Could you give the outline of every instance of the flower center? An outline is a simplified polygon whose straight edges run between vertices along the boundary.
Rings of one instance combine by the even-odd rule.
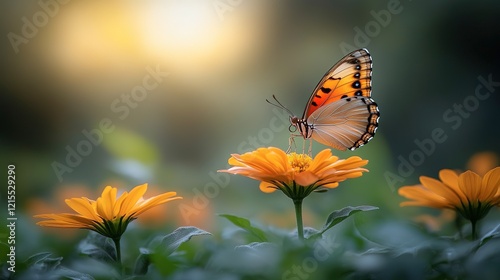
[[[287,155],[288,159],[289,162],[294,171],[298,173],[305,171],[309,166],[312,161],[312,158],[305,154],[298,154],[293,152]]]

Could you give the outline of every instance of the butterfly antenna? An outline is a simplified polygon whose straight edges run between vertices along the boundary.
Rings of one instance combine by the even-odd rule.
[[[290,116],[294,116],[294,114],[287,108],[283,105],[281,103],[276,97],[275,95],[272,95],[273,99],[275,100],[277,104],[273,103],[267,99],[266,100],[268,103],[279,108],[284,110],[290,114]]]

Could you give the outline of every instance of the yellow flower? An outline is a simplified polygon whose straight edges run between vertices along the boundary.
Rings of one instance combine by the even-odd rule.
[[[225,172],[233,174],[237,174],[261,181],[260,186],[261,192],[270,193],[279,189],[292,199],[302,199],[314,191],[321,187],[326,188],[336,188],[340,182],[350,178],[354,178],[362,176],[362,172],[369,171],[361,167],[367,164],[369,160],[362,160],[360,157],[354,156],[344,160],[339,160],[337,156],[332,156],[331,150],[326,149],[317,154],[314,159],[307,155],[293,153],[287,154],[280,149],[273,147],[261,148],[241,155],[237,154],[232,154],[228,161],[233,167],[226,170],[219,170],[219,172]]]
[[[142,213],[158,205],[181,198],[176,196],[176,192],[169,192],[158,195],[145,200],[142,197],[147,189],[147,184],[143,184],[135,187],[129,193],[125,192],[117,198],[117,189],[107,186],[97,200],[92,200],[86,197],[65,199],[65,203],[78,214],[60,213],[62,214],[42,214],[33,216],[36,218],[42,218],[47,220],[40,221],[36,224],[45,227],[70,228],[88,229],[95,231],[104,236],[116,239],[120,237],[126,229],[129,223],[134,220]]]
[[[471,171],[467,171],[458,175],[454,170],[444,169],[439,172],[439,180],[424,176],[420,177],[421,185],[409,186],[401,187],[398,191],[400,195],[410,199],[410,201],[401,202],[400,206],[423,206],[437,208],[446,208],[455,210],[460,213],[463,217],[474,223],[485,216],[493,206],[500,206],[500,166],[489,171],[482,177]]]

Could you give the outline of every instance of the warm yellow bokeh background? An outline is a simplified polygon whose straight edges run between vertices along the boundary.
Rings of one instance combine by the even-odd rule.
[[[16,164],[18,214],[27,213],[63,209],[61,194],[97,196],[107,184],[126,189],[148,181],[157,191],[177,191],[186,200],[172,202],[165,217],[159,214],[159,221],[170,216],[178,224],[193,224],[217,232],[217,213],[232,213],[290,229],[294,226],[291,202],[278,192],[266,196],[258,190],[258,182],[214,172],[226,168],[230,154],[265,146],[288,147],[288,116],[264,102],[274,94],[297,115],[301,115],[309,94],[326,70],[348,51],[367,47],[374,58],[373,95],[381,110],[380,128],[373,141],[356,152],[336,152],[341,158],[356,154],[370,160],[367,174],[325,194],[314,194],[305,201],[305,224],[318,228],[329,211],[348,205],[372,204],[382,208],[381,216],[400,213],[397,186],[417,184],[419,175],[436,176],[441,168],[465,169],[470,156],[488,150],[499,154],[499,88],[483,100],[474,99],[480,76],[500,82],[499,60],[500,4],[495,1],[304,1],[196,0],[174,1],[11,1],[2,3],[2,22],[0,110],[2,121],[0,148],[3,170],[9,164]],[[437,143],[408,174],[401,174],[397,167],[419,149],[415,142],[431,138],[436,128],[447,136],[443,143]],[[148,82],[156,85],[142,93],[135,90],[155,71],[161,75]],[[68,155],[79,148],[85,153],[79,161],[70,155],[75,166],[68,165]],[[65,165],[69,169],[58,176],[54,166]],[[400,181],[387,182],[388,173],[400,176]],[[89,151],[83,142],[91,143],[86,134],[95,137]],[[473,108],[460,114],[455,105]],[[315,153],[325,147],[314,143]]]

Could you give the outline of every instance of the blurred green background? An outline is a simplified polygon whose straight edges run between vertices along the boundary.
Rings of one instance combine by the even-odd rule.
[[[408,218],[424,211],[417,209],[399,209],[401,199],[396,191],[399,186],[417,184],[420,174],[435,177],[441,168],[465,169],[471,156],[484,150],[499,154],[499,85],[493,85],[491,95],[485,86],[479,91],[484,100],[475,97],[476,89],[481,83],[478,77],[500,82],[500,20],[500,3],[496,1],[244,1],[194,1],[73,1],[2,1],[0,32],[4,35],[1,45],[0,112],[2,121],[0,152],[5,179],[8,164],[16,164],[16,211],[26,229],[41,234],[30,215],[48,211],[65,212],[63,198],[84,196],[97,197],[107,184],[127,190],[138,184],[149,182],[153,192],[176,191],[186,199],[173,202],[151,221],[160,224],[166,220],[178,225],[192,224],[217,233],[227,223],[214,215],[221,212],[241,215],[263,224],[293,229],[294,223],[291,201],[278,192],[266,195],[259,191],[257,181],[215,172],[226,167],[230,154],[248,151],[260,146],[288,147],[288,121],[286,115],[264,101],[274,95],[292,111],[300,116],[312,90],[326,70],[350,51],[366,46],[373,57],[373,96],[381,111],[380,126],[375,138],[366,146],[354,152],[333,152],[342,158],[358,155],[369,160],[368,173],[324,194],[312,194],[304,203],[305,226],[319,227],[330,211],[349,205],[371,204],[382,208],[376,213],[370,213],[366,222],[389,219],[403,214]],[[434,143],[425,157],[415,142],[430,138],[436,128],[447,136],[443,143]],[[161,72],[157,85],[143,92],[137,91],[151,71]],[[18,248],[21,257],[33,254],[37,248],[26,243]],[[398,170],[403,160],[412,160],[416,162],[408,172]],[[326,148],[314,142],[314,153]],[[79,150],[85,155],[67,156]],[[19,238],[28,238],[19,230]],[[0,192],[4,201],[5,189]]]

